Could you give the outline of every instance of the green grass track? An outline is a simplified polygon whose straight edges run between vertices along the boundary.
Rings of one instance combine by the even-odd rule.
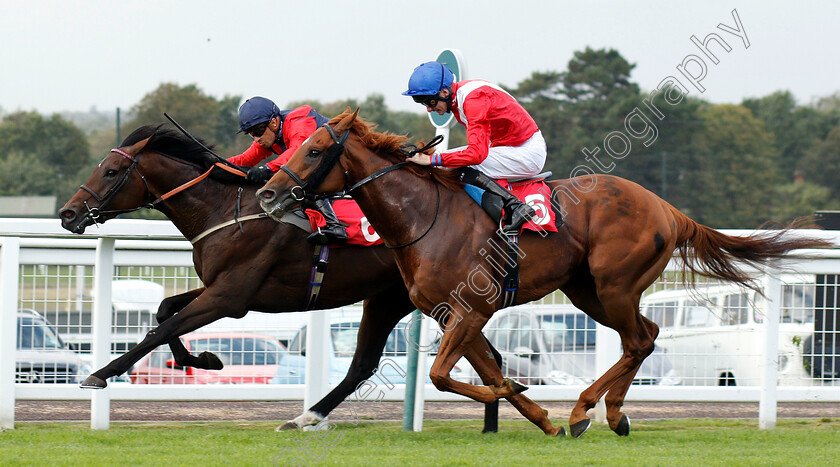
[[[18,423],[16,429],[0,433],[0,465],[70,465],[119,466],[245,465],[441,466],[458,465],[496,466],[661,465],[733,466],[744,465],[825,466],[840,463],[840,419],[780,419],[775,430],[759,430],[755,420],[683,419],[633,422],[630,437],[619,438],[604,425],[596,424],[580,439],[558,439],[546,437],[526,422],[501,422],[499,434],[481,435],[481,421],[427,421],[422,433],[405,432],[396,423],[374,423],[326,425],[321,432],[274,432],[275,423],[264,422],[176,423],[113,423],[108,431],[92,431],[86,423]]]

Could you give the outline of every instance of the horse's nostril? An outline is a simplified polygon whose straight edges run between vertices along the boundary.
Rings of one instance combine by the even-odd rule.
[[[273,190],[267,189],[269,190],[264,190],[260,193],[260,197],[265,200],[271,200],[275,198],[275,193]]]
[[[63,219],[68,220],[70,220],[74,218],[76,214],[73,210],[67,210],[61,211],[60,215]]]

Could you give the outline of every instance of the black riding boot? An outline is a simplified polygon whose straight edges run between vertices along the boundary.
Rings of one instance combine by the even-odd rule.
[[[510,219],[503,229],[504,233],[519,233],[522,226],[537,213],[532,208],[524,203],[507,190],[502,187],[493,179],[479,171],[471,167],[466,167],[461,170],[460,178],[463,182],[485,190],[502,198],[506,219]]]
[[[308,240],[311,242],[316,242],[324,244],[335,243],[342,243],[347,241],[348,237],[344,225],[337,217],[330,202],[325,199],[319,199],[314,202],[314,206],[324,217],[326,221],[326,226],[309,235]]]

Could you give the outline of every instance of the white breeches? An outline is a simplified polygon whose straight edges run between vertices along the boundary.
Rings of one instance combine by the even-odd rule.
[[[480,164],[471,166],[494,179],[516,179],[532,177],[541,173],[545,163],[547,152],[545,141],[540,131],[538,131],[519,147],[504,146],[490,147],[488,157]],[[452,149],[461,151],[464,147]]]

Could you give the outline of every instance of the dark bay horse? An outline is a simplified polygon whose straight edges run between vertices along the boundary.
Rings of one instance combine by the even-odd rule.
[[[536,300],[560,288],[574,304],[598,322],[619,332],[624,352],[619,361],[582,393],[569,418],[572,436],[578,437],[590,427],[587,413],[605,393],[609,427],[620,436],[630,434],[629,420],[620,410],[627,391],[642,361],[653,351],[659,327],[639,313],[639,302],[643,292],[661,273],[677,249],[689,271],[724,280],[750,285],[750,278],[738,265],[748,264],[759,268],[795,249],[831,247],[827,242],[779,233],[741,237],[728,236],[697,223],[660,198],[633,182],[609,175],[550,182],[552,203],[565,214],[558,232],[524,232],[520,237],[517,251],[507,254],[498,227],[454,180],[454,172],[402,164],[404,137],[376,132],[349,110],[315,132],[258,194],[264,209],[280,213],[315,193],[350,192],[386,244],[392,245],[412,301],[424,313],[449,319],[430,376],[438,390],[456,392],[485,403],[500,398],[500,376],[488,388],[451,380],[449,372],[477,337],[486,321],[500,306],[500,285],[507,256],[519,255],[521,268],[517,304]]]
[[[194,242],[193,259],[197,273],[205,286],[166,299],[161,303],[157,316],[160,325],[131,350],[94,373],[83,383],[83,387],[104,388],[108,378],[128,371],[134,363],[160,345],[168,343],[178,365],[220,370],[222,363],[214,354],[205,352],[198,356],[191,355],[178,337],[224,317],[241,318],[250,310],[273,313],[304,310],[307,303],[313,248],[306,240],[307,233],[300,228],[264,217],[255,197],[256,186],[251,185],[239,174],[228,173],[206,149],[175,131],[155,126],[142,126],[127,137],[121,147],[109,153],[82,187],[59,212],[63,228],[79,234],[95,222],[104,222],[120,213],[152,204],[168,217],[185,237]],[[287,429],[314,424],[327,415],[376,370],[389,333],[400,320],[414,309],[398,271],[393,253],[384,246],[364,247],[333,248],[315,309],[329,309],[364,301],[364,311],[358,336],[358,345],[347,375],[339,385],[302,415],[284,425]],[[544,411],[522,394],[511,401],[549,434],[557,433]],[[495,361],[484,356],[489,344],[484,341],[469,356],[476,370],[482,373],[501,374]],[[263,217],[227,226],[208,234],[208,230],[237,218],[242,219],[258,213]]]

